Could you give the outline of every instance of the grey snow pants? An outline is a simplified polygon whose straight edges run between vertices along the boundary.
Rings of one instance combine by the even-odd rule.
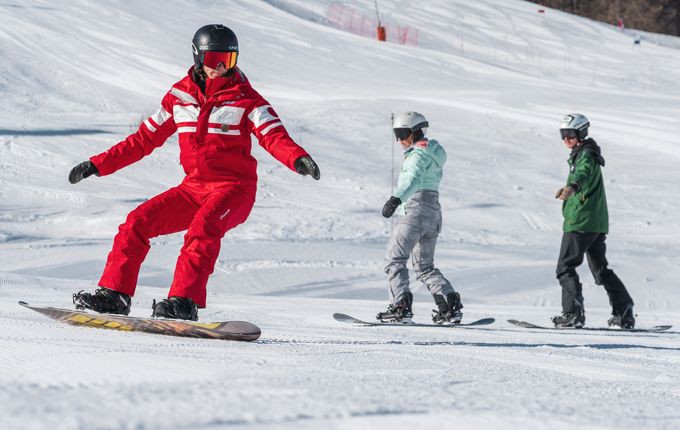
[[[395,226],[391,236],[386,255],[384,271],[388,276],[390,286],[389,295],[392,304],[396,305],[404,298],[405,294],[410,292],[407,262],[411,255],[412,264],[418,280],[424,283],[432,295],[438,294],[444,297],[451,293],[455,292],[451,284],[434,265],[434,254],[438,235],[441,230],[441,211],[437,191],[424,190],[416,192],[408,201],[404,209],[406,214],[399,219]]]

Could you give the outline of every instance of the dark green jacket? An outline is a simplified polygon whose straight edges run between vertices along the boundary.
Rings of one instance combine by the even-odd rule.
[[[572,232],[608,233],[608,214],[606,197],[601,169],[605,164],[604,159],[601,155],[600,148],[593,139],[588,139],[572,150],[568,162],[571,169],[566,183],[573,186],[577,192],[563,203],[563,213],[564,219],[563,232]]]

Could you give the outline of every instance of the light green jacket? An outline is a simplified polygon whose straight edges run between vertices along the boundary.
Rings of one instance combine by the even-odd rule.
[[[394,192],[394,196],[399,198],[402,202],[402,206],[416,191],[425,190],[429,190],[438,191],[442,176],[442,168],[446,161],[447,157],[445,150],[435,139],[415,143],[405,154],[405,159],[400,172],[396,191]]]

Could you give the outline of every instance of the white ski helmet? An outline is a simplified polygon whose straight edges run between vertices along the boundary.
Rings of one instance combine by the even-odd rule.
[[[414,133],[414,141],[424,137],[429,125],[427,120],[422,114],[415,112],[405,112],[397,115],[393,118],[393,129],[397,140],[402,140],[407,138],[412,133]]]
[[[586,137],[588,133],[588,128],[590,124],[588,120],[583,114],[574,113],[564,116],[560,123],[560,133],[562,140],[566,137],[577,137],[579,141],[583,141]]]

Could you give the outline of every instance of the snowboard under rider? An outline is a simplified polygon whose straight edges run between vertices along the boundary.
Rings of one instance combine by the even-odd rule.
[[[605,287],[612,309],[612,316],[608,321],[609,325],[628,329],[635,327],[634,303],[623,283],[608,266],[605,240],[608,233],[608,211],[605,191],[601,168],[605,165],[600,148],[592,138],[587,138],[590,123],[584,115],[578,114],[565,115],[560,124],[560,132],[563,142],[571,151],[568,161],[570,169],[566,185],[558,190],[554,197],[563,201],[563,234],[558,262],[556,270],[556,275],[562,288],[562,314],[551,318],[556,327],[582,327],[585,323],[585,314],[582,287],[576,269],[583,261],[584,253],[596,283]]]
[[[139,130],[108,150],[74,167],[69,174],[69,181],[74,184],[92,175],[101,176],[109,175],[143,158],[177,132],[180,150],[180,162],[186,175],[180,184],[152,198],[130,212],[115,238],[97,289],[94,293],[79,292],[73,295],[76,308],[128,315],[137,283],[140,267],[150,248],[150,238],[186,230],[183,246],[177,261],[173,279],[167,298],[153,304],[152,316],[178,319],[197,320],[198,308],[206,307],[206,286],[219,253],[221,240],[227,231],[246,221],[254,204],[257,184],[256,160],[251,154],[251,133],[255,135],[261,146],[280,162],[300,174],[320,178],[319,168],[306,151],[292,140],[272,106],[252,88],[244,73],[236,66],[239,49],[236,35],[224,25],[205,25],[196,32],[192,42],[194,64],[183,79],[174,84],[162,99],[160,108],[140,125]]]
[[[413,315],[412,309],[413,295],[409,287],[409,276],[407,266],[408,259],[412,255],[412,263],[417,279],[425,284],[432,295],[437,307],[432,316],[433,321],[438,324],[459,324],[462,318],[460,297],[451,284],[434,265],[434,254],[438,235],[441,231],[442,217],[438,190],[447,156],[444,148],[435,140],[424,137],[429,123],[424,116],[415,112],[406,112],[396,116],[393,121],[393,128],[396,139],[404,151],[404,161],[399,175],[397,189],[383,207],[382,214],[389,219],[400,206],[400,216],[394,227],[387,250],[384,271],[388,275],[390,304],[385,312],[379,312],[376,318],[382,322],[411,322]]]

